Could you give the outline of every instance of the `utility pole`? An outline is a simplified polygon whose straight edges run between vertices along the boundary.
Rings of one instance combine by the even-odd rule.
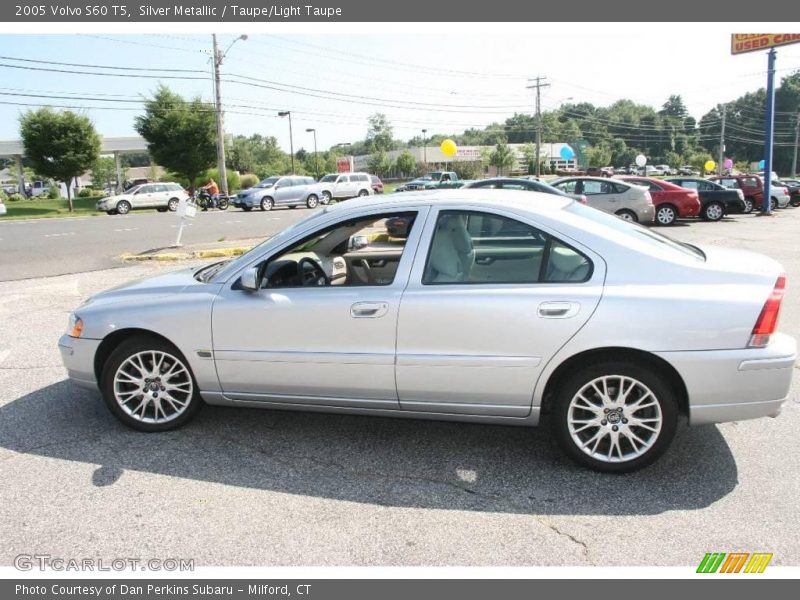
[[[539,178],[541,167],[541,153],[540,155],[542,126],[541,119],[541,87],[547,87],[551,84],[542,83],[547,77],[536,76],[535,83],[526,87],[529,89],[536,89],[536,100],[535,104],[536,116],[536,154],[535,175]],[[529,79],[529,82],[534,81],[533,79]]]
[[[293,149],[293,137],[292,126],[291,111],[279,111],[277,116],[284,117],[288,117],[289,124],[290,142],[291,169],[292,173],[290,174],[295,174],[294,152]]]
[[[718,175],[722,176],[725,147],[725,133],[727,109],[727,105],[723,104],[721,110],[721,127],[717,171]]]
[[[222,194],[228,196],[227,181],[225,151],[224,142],[224,119],[222,105],[220,83],[220,68],[222,60],[222,56],[219,49],[216,34],[212,34],[213,46],[214,81],[216,112],[217,146],[219,183]]]
[[[796,116],[796,125],[795,138],[793,159],[792,166],[792,176],[793,178],[797,176],[798,147],[800,147],[800,111]]]
[[[427,129],[422,129],[423,137],[423,146],[424,158],[424,162],[427,169],[427,139],[426,135],[427,133]]]
[[[315,178],[319,178],[318,160],[317,145],[316,128],[307,128],[305,132],[313,132],[314,144],[314,156]]]

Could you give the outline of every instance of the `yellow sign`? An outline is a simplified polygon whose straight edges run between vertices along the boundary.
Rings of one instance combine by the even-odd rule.
[[[766,34],[732,34],[731,39],[731,51],[732,55],[762,50],[774,47],[795,43],[800,43],[800,33],[770,33]]]

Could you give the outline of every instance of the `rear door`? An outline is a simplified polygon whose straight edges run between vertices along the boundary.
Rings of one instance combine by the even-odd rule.
[[[464,210],[432,210],[426,225],[407,288],[402,296],[398,325],[396,372],[398,396],[402,409],[421,412],[522,417],[531,413],[533,391],[542,368],[590,317],[600,299],[605,272],[603,261],[589,250],[567,244],[542,229],[505,210]]]
[[[625,207],[624,196],[628,187],[618,183],[594,179],[581,180],[580,193],[586,196],[588,205],[594,208],[608,212],[613,214],[618,210]]]

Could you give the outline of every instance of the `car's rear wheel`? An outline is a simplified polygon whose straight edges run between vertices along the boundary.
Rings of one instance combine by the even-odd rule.
[[[202,401],[199,396],[196,383],[186,360],[177,348],[158,338],[143,335],[130,338],[122,343],[113,351],[103,367],[101,378],[101,388],[104,399],[114,415],[127,426],[146,432],[163,431],[179,427],[191,419],[201,407]]]
[[[774,197],[770,199],[770,210],[775,210],[779,208],[777,200]]]
[[[711,202],[704,207],[702,215],[704,220],[711,221],[718,221],[723,218],[725,213],[722,204],[715,202]]]
[[[618,361],[605,361],[579,369],[566,378],[554,401],[552,426],[556,440],[565,453],[580,464],[598,471],[619,473],[630,472],[649,465],[667,450],[675,434],[678,413],[675,393],[658,373],[640,364]]]
[[[120,200],[116,206],[116,212],[121,215],[125,215],[130,211],[131,207],[130,203],[125,200]]]
[[[264,197],[261,201],[260,206],[262,211],[268,211],[272,210],[273,206],[273,201],[272,199],[268,197]]]
[[[659,225],[668,226],[674,224],[678,216],[677,210],[672,205],[661,205],[656,210],[656,221]]]
[[[358,192],[358,197],[365,197],[369,195],[369,193],[367,190],[363,189]]]
[[[800,197],[792,197],[790,201],[790,205],[793,207],[800,207]]]
[[[626,221],[633,222],[638,222],[638,218],[634,212],[627,209],[621,209],[615,213],[618,217]]]
[[[310,194],[307,199],[306,204],[309,209],[313,209],[317,207],[319,203],[319,200],[317,196],[313,194]]]
[[[168,210],[172,212],[176,212],[178,207],[179,202],[179,198],[172,198],[168,201],[167,208]]]

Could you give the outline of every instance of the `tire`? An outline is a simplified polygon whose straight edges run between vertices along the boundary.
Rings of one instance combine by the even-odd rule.
[[[172,198],[168,201],[167,205],[167,209],[171,212],[176,212],[178,207],[179,202],[179,198]]]
[[[796,198],[792,198],[790,201],[790,205],[793,207],[800,207],[800,197]]]
[[[638,218],[634,212],[627,209],[620,209],[615,214],[622,219],[627,221],[634,222],[634,223],[638,222]]]
[[[715,202],[710,202],[703,208],[702,213],[702,218],[707,221],[712,221],[710,222],[718,221],[724,217],[725,213],[724,207],[721,203]]]
[[[202,406],[196,381],[185,358],[178,349],[161,339],[145,335],[130,338],[121,343],[111,354],[102,369],[100,386],[104,400],[114,415],[126,426],[140,431],[151,432],[165,431],[180,427],[193,418]],[[160,364],[160,373],[151,370]],[[175,386],[171,391],[165,388],[171,383]],[[145,385],[148,390],[143,393]],[[166,378],[170,372],[174,374]]]
[[[743,211],[743,214],[748,214],[752,213],[754,207],[754,203],[752,198],[746,198],[744,199],[745,207]]]
[[[165,207],[158,207],[156,210],[161,213],[167,212],[167,208]]]
[[[594,470],[609,473],[626,473],[640,469],[652,463],[666,451],[675,435],[678,413],[676,395],[660,374],[648,367],[637,363],[607,360],[581,368],[568,376],[561,386],[554,400],[551,424],[556,441],[563,451],[577,463]],[[625,387],[630,385],[622,405],[614,402]],[[605,390],[610,402],[604,402],[597,390]],[[597,425],[585,423],[597,419]],[[616,436],[617,444],[612,444]]]
[[[770,210],[773,211],[777,209],[778,209],[778,204],[776,198],[770,198]]]
[[[678,214],[677,210],[674,206],[666,204],[656,207],[655,223],[662,226],[670,226],[674,224],[678,218]]]
[[[272,199],[268,197],[264,197],[261,201],[260,206],[261,210],[264,211],[268,211],[272,210],[274,204]]]
[[[369,191],[363,189],[358,192],[358,197],[364,197],[369,196]]]
[[[120,200],[116,206],[116,210],[117,214],[124,215],[128,213],[131,209],[131,206],[129,202],[125,200]]]
[[[116,209],[112,210],[106,211],[106,215],[107,214],[111,216],[116,215],[117,213]]]
[[[241,207],[244,212],[249,212],[252,210],[252,206],[242,205],[242,207]]]
[[[322,192],[321,193],[321,200],[322,204],[328,204],[333,202],[332,199],[331,193],[328,191],[324,191]]]
[[[309,195],[306,201],[306,205],[308,209],[313,209],[317,207],[319,203],[319,199],[318,198],[315,194],[310,194],[312,195]]]

